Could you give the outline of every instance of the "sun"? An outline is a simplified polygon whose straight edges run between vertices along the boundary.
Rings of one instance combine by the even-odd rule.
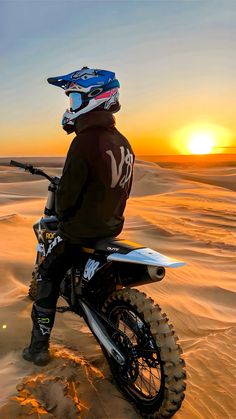
[[[189,149],[189,151],[193,154],[207,154],[211,153],[216,141],[215,136],[213,133],[205,132],[196,132],[192,134],[189,137],[187,145]]]
[[[172,133],[171,139],[173,147],[177,152],[183,155],[196,154],[200,155],[224,152],[224,149],[232,145],[233,138],[233,134],[231,130],[225,127],[218,125],[202,122],[196,122],[196,123],[182,127]]]

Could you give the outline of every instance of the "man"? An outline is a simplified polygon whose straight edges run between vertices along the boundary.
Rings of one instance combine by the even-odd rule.
[[[76,136],[72,142],[68,152],[56,195],[56,210],[59,220],[58,234],[53,241],[39,270],[36,301],[33,305],[31,315],[33,323],[32,336],[30,345],[23,350],[23,358],[38,365],[45,365],[50,361],[49,350],[49,339],[54,322],[57,300],[59,295],[60,283],[68,269],[72,266],[82,244],[89,241],[93,242],[100,238],[119,235],[122,230],[124,221],[123,212],[131,189],[134,157],[132,149],[128,141],[115,127],[115,120],[113,114],[120,110],[119,97],[119,83],[112,71],[84,68],[63,76],[48,78],[49,83],[63,88],[70,101],[70,109],[64,113],[62,122],[63,128],[68,134],[75,132]]]

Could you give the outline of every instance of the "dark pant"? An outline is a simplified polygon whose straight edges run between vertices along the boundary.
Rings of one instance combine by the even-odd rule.
[[[38,269],[39,274],[37,280],[37,289],[36,300],[33,305],[31,315],[33,323],[32,335],[30,347],[31,353],[36,353],[48,347],[50,335],[54,322],[57,301],[59,296],[60,285],[68,269],[69,269],[75,264],[79,262],[82,244],[72,244],[64,240],[58,235],[55,236],[49,247],[44,261],[40,265]]]
[[[52,309],[56,309],[57,300],[59,296],[60,284],[68,269],[79,260],[81,249],[81,244],[72,244],[66,241],[57,235],[54,239],[49,247],[45,260],[40,265],[38,270],[39,274],[37,282],[37,286],[36,305],[43,308]]]

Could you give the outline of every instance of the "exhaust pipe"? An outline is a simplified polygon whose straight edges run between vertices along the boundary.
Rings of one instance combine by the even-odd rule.
[[[164,278],[165,274],[165,269],[164,267],[148,266],[147,267],[148,273],[151,279],[156,282],[156,281],[160,281]]]

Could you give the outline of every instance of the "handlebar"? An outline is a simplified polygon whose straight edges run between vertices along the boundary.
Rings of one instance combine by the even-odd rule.
[[[25,164],[12,160],[10,162],[11,167],[12,166],[18,167],[30,172],[30,173],[34,175],[38,175],[42,176],[46,178],[52,183],[56,185],[57,183],[58,185],[58,179],[59,178],[55,177],[54,178],[48,175],[40,169],[36,168],[29,164]]]
[[[12,166],[13,166],[25,169],[26,170],[30,170],[28,169],[34,166],[26,164],[25,164],[12,160],[10,162],[11,167]]]

